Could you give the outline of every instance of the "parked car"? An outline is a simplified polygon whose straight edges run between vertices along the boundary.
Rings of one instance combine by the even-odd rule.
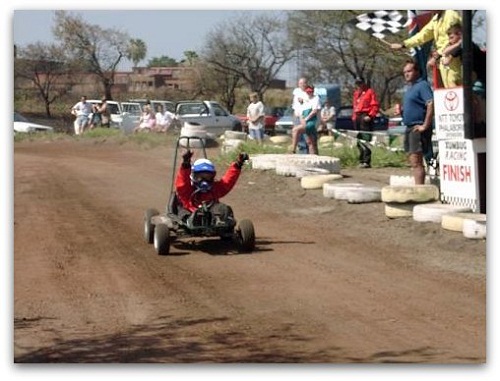
[[[405,131],[406,127],[406,126],[403,122],[401,116],[393,116],[395,117],[390,117],[388,120],[388,127],[387,131],[389,135],[403,135]]]
[[[335,128],[339,130],[354,130],[354,127],[352,119],[353,109],[352,105],[347,105],[345,106],[341,106],[336,112],[336,119]],[[373,131],[384,131],[388,129],[388,124],[389,118],[383,113],[379,112],[374,121]]]
[[[150,100],[142,98],[140,99],[130,99],[129,102],[139,103],[142,109],[145,104],[149,103],[156,114],[158,106],[161,105],[164,107],[164,111],[169,111],[173,113],[175,113],[175,103],[171,101],[163,100]]]
[[[285,107],[278,107],[264,106],[265,118],[265,133],[269,135],[275,135],[275,125],[278,119],[283,116],[287,108]],[[248,132],[248,122],[247,124],[248,119],[246,114],[237,114],[236,117],[241,121],[242,125],[243,131]]]
[[[242,123],[237,117],[231,114],[218,103],[214,101],[194,101],[181,101],[176,104],[176,117],[181,123],[185,122],[202,125],[206,128],[207,133],[215,137],[222,134],[227,130],[242,131]]]
[[[14,112],[14,122],[13,120],[14,133],[24,133],[47,132],[52,132],[54,131],[53,127],[48,126],[35,123],[32,122],[27,118],[16,112]]]
[[[136,102],[121,102],[109,100],[108,99],[107,103],[111,121],[109,126],[113,128],[118,128],[126,132],[131,132],[138,123],[142,112],[140,104]],[[101,104],[101,100],[92,99],[86,101],[94,104]]]
[[[289,106],[284,112],[282,117],[278,119],[275,123],[275,134],[291,134],[291,133],[293,126],[293,109]]]

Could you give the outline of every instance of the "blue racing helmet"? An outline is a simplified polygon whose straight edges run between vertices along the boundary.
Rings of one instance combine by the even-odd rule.
[[[205,172],[210,172],[214,174],[215,176],[216,169],[215,171],[215,167],[211,161],[207,159],[201,158],[203,159],[197,159],[193,164],[191,169],[193,174],[194,173]]]
[[[190,176],[192,184],[201,192],[207,192],[211,189],[216,173],[215,167],[211,161],[207,159],[197,159],[193,164],[191,168],[191,176]]]

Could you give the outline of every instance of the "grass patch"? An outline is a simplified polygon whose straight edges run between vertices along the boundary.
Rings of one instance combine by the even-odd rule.
[[[93,141],[97,143],[132,144],[140,146],[143,150],[152,149],[159,147],[175,147],[178,136],[178,132],[165,134],[159,133],[147,133],[125,134],[119,129],[109,128],[95,128],[80,136],[74,136],[64,133],[40,133],[26,134],[18,133],[14,135],[14,142],[31,141],[50,141],[64,139],[76,139],[86,141]],[[222,153],[212,159],[219,166],[226,166],[236,159],[239,153],[244,152],[248,153],[250,156],[258,154],[283,154],[288,152],[288,145],[278,145],[268,144],[260,145],[252,140],[247,140],[235,150],[227,153]],[[359,163],[359,152],[356,146],[350,147],[348,140],[338,139],[343,145],[339,147],[332,145],[318,147],[320,155],[340,158],[342,168],[356,167]],[[395,152],[383,147],[372,147],[372,167],[403,167],[407,166],[406,154],[403,152]]]
[[[244,152],[248,153],[250,156],[258,154],[282,154],[288,152],[288,145],[278,146],[268,144],[260,145],[253,141],[249,140],[243,143],[234,151],[222,154],[214,160],[219,164],[227,165],[236,159],[239,153]],[[339,148],[333,145],[324,145],[319,147],[319,155],[328,156],[339,158],[343,168],[355,167],[359,165],[359,152],[356,146],[352,147],[348,145],[346,140],[343,141],[339,139],[338,142],[344,143]],[[383,147],[371,147],[372,151],[372,167],[405,167],[407,164],[406,153],[398,151],[395,152]]]

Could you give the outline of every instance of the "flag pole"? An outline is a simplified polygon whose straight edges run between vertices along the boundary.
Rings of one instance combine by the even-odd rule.
[[[388,46],[391,46],[391,43],[387,41],[386,41],[383,39],[379,39],[379,40]]]

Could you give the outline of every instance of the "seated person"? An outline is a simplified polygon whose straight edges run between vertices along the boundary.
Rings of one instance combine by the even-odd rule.
[[[152,110],[150,105],[145,105],[143,108],[143,112],[139,120],[139,125],[134,128],[134,133],[136,132],[145,131],[149,132],[153,131],[156,125],[156,116]]]
[[[178,216],[189,223],[189,217],[193,225],[194,213],[203,202],[214,202],[210,207],[213,217],[212,224],[219,225],[225,225],[225,221],[233,218],[233,212],[229,206],[218,201],[223,197],[230,192],[235,185],[240,175],[242,167],[245,161],[249,159],[247,153],[240,153],[236,161],[231,164],[220,180],[215,180],[216,172],[215,167],[211,161],[207,159],[198,159],[191,166],[191,158],[193,154],[191,150],[187,150],[183,155],[183,160],[176,177],[175,184],[177,197],[180,204]]]

